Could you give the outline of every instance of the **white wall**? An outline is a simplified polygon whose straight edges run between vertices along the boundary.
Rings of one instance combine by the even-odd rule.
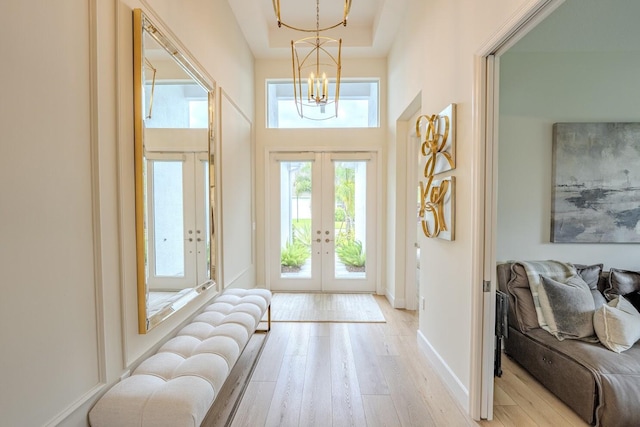
[[[388,59],[389,92],[388,141],[396,141],[395,154],[390,154],[389,159],[400,159],[406,149],[406,138],[396,138],[395,124],[419,93],[421,97],[422,114],[436,114],[450,103],[457,103],[457,167],[452,173],[456,178],[456,240],[452,242],[422,238],[421,243],[421,294],[426,300],[426,308],[420,311],[419,338],[441,362],[449,384],[464,407],[469,407],[467,395],[470,384],[470,367],[473,359],[481,356],[471,353],[471,335],[472,287],[481,285],[472,283],[472,225],[478,216],[472,205],[475,174],[474,143],[472,128],[473,76],[475,53],[522,7],[530,7],[533,3],[529,1],[496,0],[479,2],[474,0],[438,0],[429,2],[409,0],[407,12]],[[388,163],[390,177],[395,176],[399,186],[389,188],[388,209],[406,200],[406,181],[399,178],[405,173],[398,161]]]
[[[552,124],[558,122],[625,122],[638,120],[638,101],[640,94],[637,71],[640,67],[640,55],[636,52],[611,52],[566,52],[550,53],[508,52],[501,57],[500,74],[500,113],[497,260],[524,259],[558,259],[576,263],[604,263],[606,268],[613,267],[640,270],[640,244],[550,244],[550,220],[552,189]]]
[[[3,426],[42,425],[99,387],[102,377],[100,308],[96,305],[101,271],[99,264],[100,236],[94,234],[97,215],[92,200],[96,190],[92,165],[96,147],[91,125],[93,103],[90,88],[90,25],[88,20],[91,1],[71,0],[62,3],[44,2],[35,14],[32,5],[17,0],[3,5],[0,15],[0,33],[3,59],[0,108],[0,264],[3,296],[0,300],[0,340],[2,347],[0,358],[0,412]]]
[[[147,335],[137,334],[133,173],[131,8],[149,6],[133,0],[40,2],[35,10],[32,4],[13,0],[3,3],[0,21],[3,60],[0,105],[0,260],[3,296],[0,300],[0,378],[0,424],[15,426],[53,425],[86,426],[88,411],[97,397],[146,352],[207,301],[201,299]],[[155,0],[148,3],[194,57],[252,120],[254,111],[253,58],[225,0],[191,0],[178,2]]]
[[[222,243],[220,250],[221,268],[218,277],[224,287],[253,287],[256,283],[255,258],[254,193],[253,140],[251,119],[242,112],[239,106],[232,101],[226,93],[222,90],[220,108],[220,136],[218,169],[220,176],[218,186],[221,190],[220,201],[221,214],[218,220],[224,225],[220,231]]]
[[[268,150],[341,150],[346,146],[352,149],[379,151],[383,157],[386,150],[385,132],[386,124],[386,64],[384,59],[342,59],[342,78],[370,77],[380,79],[380,128],[355,129],[266,129],[266,98],[265,83],[267,79],[292,79],[291,60],[268,60],[262,59],[256,60],[255,85],[256,89],[256,125],[255,129],[256,149],[256,180],[257,254],[257,281],[260,286],[266,284],[266,269],[265,260],[269,258],[265,255],[266,235],[269,201],[265,199],[267,177],[265,166],[269,157],[265,157]],[[384,269],[379,278],[381,287],[379,292],[384,293]],[[379,246],[384,256],[386,244],[379,241]],[[383,181],[380,190],[382,195],[387,189]]]

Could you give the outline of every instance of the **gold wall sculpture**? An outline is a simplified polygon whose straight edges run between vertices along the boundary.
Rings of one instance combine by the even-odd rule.
[[[422,141],[420,151],[425,160],[423,173],[424,179],[419,182],[420,200],[419,215],[423,231],[426,237],[432,238],[436,237],[448,240],[454,240],[455,183],[455,177],[451,176],[436,179],[437,175],[455,168],[455,104],[451,104],[438,115],[421,115],[416,122],[416,134]]]

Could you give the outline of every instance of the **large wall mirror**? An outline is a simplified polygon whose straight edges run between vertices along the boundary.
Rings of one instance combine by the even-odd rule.
[[[145,333],[184,306],[198,295],[216,284],[215,269],[216,252],[214,233],[215,191],[212,159],[214,86],[174,44],[148,18],[139,8],[134,13],[134,88],[137,268],[139,333]]]

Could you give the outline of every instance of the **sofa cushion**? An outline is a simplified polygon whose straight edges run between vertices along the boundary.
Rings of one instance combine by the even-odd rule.
[[[611,268],[609,276],[609,284],[604,294],[612,301],[616,296],[624,296],[636,309],[640,311],[640,272],[619,269]]]
[[[507,289],[515,301],[514,310],[516,317],[516,321],[519,328],[523,333],[533,329],[539,328],[539,325],[532,295],[529,286],[529,281],[524,266],[518,263],[511,264],[511,277],[507,285]]]
[[[563,283],[542,275],[541,285],[544,289],[544,297],[540,301],[545,319],[550,328],[549,332],[560,340],[567,338],[596,341],[593,320],[595,308],[594,300],[589,287],[585,281],[577,275],[571,277]]]
[[[585,409],[593,407],[594,401],[597,408],[595,420],[581,415],[585,420],[593,425],[606,426],[640,426],[640,413],[637,409],[640,392],[640,383],[638,375],[640,371],[640,342],[621,354],[615,353],[598,343],[589,343],[579,340],[568,340],[560,341],[542,329],[535,329],[525,335],[532,340],[541,344],[539,346],[531,345],[521,345],[517,354],[509,353],[519,362],[523,359],[534,357],[535,348],[540,346],[555,353],[557,357],[551,357],[547,352],[546,359],[541,365],[548,375],[542,382],[580,414],[584,414],[579,406]],[[585,366],[592,374],[597,388],[596,393],[576,376],[572,381],[560,381],[556,384],[554,379],[566,378],[565,373],[569,370],[563,360],[572,360],[571,365]],[[580,400],[569,403],[575,396],[580,396]],[[581,401],[578,407],[574,404]],[[551,384],[546,380],[552,380]]]
[[[611,350],[620,353],[632,347],[640,338],[640,314],[623,296],[619,296],[595,311],[594,318],[594,326],[596,333],[602,344]]]
[[[586,265],[574,264],[578,274],[590,288],[596,308],[598,308],[607,302],[602,292],[606,286],[602,285],[604,281],[602,275],[603,264]]]

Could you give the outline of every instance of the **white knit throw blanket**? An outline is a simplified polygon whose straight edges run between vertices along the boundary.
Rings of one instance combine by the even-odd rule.
[[[540,327],[550,332],[549,325],[545,319],[541,308],[540,299],[547,299],[546,293],[541,285],[541,275],[564,283],[570,277],[577,274],[574,264],[551,260],[545,261],[523,261],[519,262],[524,268],[528,277],[531,292],[533,297],[535,309]]]

